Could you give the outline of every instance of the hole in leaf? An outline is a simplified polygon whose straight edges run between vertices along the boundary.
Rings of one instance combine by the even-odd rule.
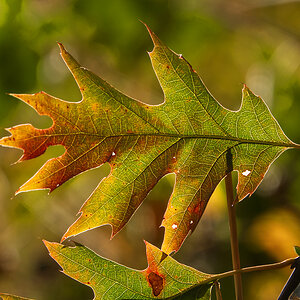
[[[246,170],[243,172],[241,173],[245,176],[248,176],[251,172],[252,171]]]

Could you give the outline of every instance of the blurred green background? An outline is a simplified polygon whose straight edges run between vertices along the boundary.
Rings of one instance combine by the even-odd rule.
[[[163,94],[153,72],[147,52],[152,50],[152,44],[144,26],[140,23],[139,19],[147,23],[171,49],[184,55],[202,77],[212,94],[227,108],[238,109],[240,104],[242,83],[246,83],[253,91],[264,99],[288,136],[295,142],[300,142],[300,5],[299,1],[269,0],[240,1],[204,0],[175,0],[171,1],[145,0],[84,1],[80,0],[0,0],[0,136],[8,135],[3,128],[17,124],[30,123],[39,128],[45,128],[51,124],[51,119],[37,115],[33,109],[11,97],[7,93],[33,93],[41,90],[66,100],[80,101],[80,94],[74,81],[61,59],[56,42],[61,42],[81,63],[128,95],[153,105],[163,101]],[[44,191],[24,193],[14,198],[14,192],[49,158],[63,153],[63,147],[50,147],[44,156],[19,164],[10,165],[22,154],[18,151],[0,147],[0,291],[40,299],[93,299],[92,290],[60,273],[59,267],[48,255],[41,239],[58,242],[66,229],[76,218],[77,211],[109,169],[106,165],[78,176],[49,195]],[[273,262],[295,256],[293,246],[300,243],[300,153],[293,150],[285,153],[272,165],[262,184],[252,197],[241,202],[237,208],[242,265],[247,266]],[[171,192],[174,178],[171,174],[160,181],[128,224],[113,240],[109,240],[111,229],[107,225],[83,234],[73,239],[93,249],[98,254],[134,268],[142,269],[146,267],[144,239],[158,246],[162,242],[163,229],[158,229]],[[223,183],[221,183],[210,201],[207,209],[195,232],[187,240],[175,258],[179,261],[206,272],[223,272],[231,269],[230,245]],[[287,268],[276,271],[243,275],[245,299],[267,300],[276,298],[291,271]],[[233,282],[232,278],[221,281],[224,299],[234,299]]]

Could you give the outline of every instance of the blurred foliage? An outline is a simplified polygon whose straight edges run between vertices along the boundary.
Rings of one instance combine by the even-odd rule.
[[[56,42],[60,41],[84,65],[129,95],[148,103],[156,104],[163,101],[163,94],[156,79],[146,52],[152,50],[152,44],[144,27],[138,20],[146,22],[171,49],[184,55],[198,72],[214,96],[225,106],[232,109],[238,109],[240,103],[242,83],[246,83],[253,91],[264,99],[288,136],[296,142],[300,142],[299,120],[300,110],[300,41],[299,2],[284,0],[223,1],[219,0],[168,0],[87,1],[73,0],[0,0],[0,135],[5,135],[4,127],[29,122],[41,128],[52,124],[48,117],[40,117],[30,108],[11,97],[7,93],[31,93],[43,90],[53,95],[72,101],[80,101],[80,94],[74,81],[60,58]],[[68,226],[75,220],[77,211],[102,177],[109,173],[108,165],[85,173],[65,184],[49,196],[43,191],[20,194],[11,201],[15,190],[24,182],[49,158],[63,153],[63,147],[52,147],[47,150],[45,157],[10,166],[21,154],[15,150],[0,148],[0,291],[40,299],[92,299],[92,290],[58,273],[58,266],[51,260],[40,239],[59,241]],[[242,265],[246,266],[277,261],[294,255],[293,246],[300,245],[299,229],[300,225],[300,160],[298,151],[289,151],[282,155],[270,169],[261,186],[253,196],[239,204],[237,209]],[[114,239],[110,241],[110,227],[104,227],[79,235],[75,240],[88,246],[101,255],[132,267],[141,269],[146,266],[144,239],[160,247],[163,231],[159,227],[175,177],[171,175],[161,180],[129,223]],[[216,190],[198,227],[175,257],[179,261],[207,272],[221,272],[231,269],[231,262],[224,190],[222,183]],[[291,270],[284,269],[277,271],[248,274],[244,276],[245,299],[267,300],[276,298]],[[233,279],[226,279],[221,282],[224,299],[233,299]]]

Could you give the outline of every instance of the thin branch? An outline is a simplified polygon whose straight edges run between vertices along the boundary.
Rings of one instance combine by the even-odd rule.
[[[233,189],[232,180],[232,175],[230,171],[226,176],[225,179],[226,191],[227,199],[228,217],[229,221],[230,235],[231,249],[233,269],[237,271],[241,269],[240,264],[240,259],[238,242],[237,231],[236,219],[235,206],[233,205],[234,201]],[[241,273],[236,273],[234,276],[234,280],[236,300],[242,300],[243,298],[242,280]]]
[[[273,270],[289,266],[293,264],[297,258],[297,257],[293,258],[290,258],[283,261],[271,264],[261,265],[242,268],[238,270],[234,270],[218,274],[216,274],[210,277],[203,281],[201,281],[201,285],[224,278],[228,277],[233,276],[236,274],[243,273],[247,273],[251,272],[262,271]]]

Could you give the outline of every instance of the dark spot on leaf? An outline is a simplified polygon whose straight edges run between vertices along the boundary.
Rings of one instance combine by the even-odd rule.
[[[168,65],[165,67],[168,69],[171,67]]]
[[[154,296],[158,296],[161,292],[163,288],[163,281],[164,281],[162,277],[157,274],[153,272],[151,272],[150,274],[149,272],[148,279],[147,277],[149,283],[151,286]]]
[[[199,213],[200,209],[200,203],[197,205],[196,206],[194,209],[194,211],[196,214]]]

